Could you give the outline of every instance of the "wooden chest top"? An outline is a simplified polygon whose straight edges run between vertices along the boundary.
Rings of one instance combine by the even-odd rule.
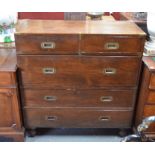
[[[25,34],[91,34],[118,35],[135,35],[144,36],[145,34],[141,29],[132,22],[120,21],[74,21],[54,20],[31,20],[27,19],[29,20],[19,20],[16,29],[16,35]]]

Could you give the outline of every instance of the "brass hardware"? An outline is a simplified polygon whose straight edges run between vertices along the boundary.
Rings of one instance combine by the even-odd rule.
[[[49,121],[53,121],[57,120],[57,116],[45,116],[45,120]]]
[[[111,96],[101,96],[100,99],[101,102],[109,102],[113,101],[113,97]]]
[[[115,50],[119,49],[119,43],[115,42],[109,42],[105,44],[104,47],[106,50]]]
[[[44,96],[44,100],[47,101],[56,101],[57,99],[57,97],[55,96]]]
[[[100,116],[99,119],[101,121],[110,121],[110,117],[108,116]]]
[[[103,71],[104,74],[109,75],[116,74],[116,69],[114,68],[105,68]]]
[[[54,49],[56,46],[55,42],[42,42],[41,44],[41,48],[46,49]]]
[[[43,68],[43,74],[55,74],[56,73],[56,69],[54,68]]]

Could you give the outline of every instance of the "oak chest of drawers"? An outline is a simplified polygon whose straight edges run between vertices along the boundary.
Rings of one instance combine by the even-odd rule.
[[[20,20],[17,26],[16,39],[17,56],[19,71],[20,89],[22,93],[22,102],[24,117],[24,121],[26,129],[34,129],[40,127],[56,127],[79,128],[130,128],[132,125],[132,121],[134,113],[135,103],[141,65],[141,61],[145,37],[145,33],[141,30],[133,23],[125,22],[88,21],[57,21],[25,20]]]
[[[143,57],[143,70],[142,79],[139,96],[138,99],[138,103],[136,117],[136,126],[140,124],[145,117],[154,116],[155,116],[155,57]],[[152,123],[149,128],[146,132],[147,135],[152,137],[155,138],[155,123]]]

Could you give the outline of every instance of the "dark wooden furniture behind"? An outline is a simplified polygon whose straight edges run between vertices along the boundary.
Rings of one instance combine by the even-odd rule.
[[[141,61],[145,38],[145,33],[134,24],[129,22],[101,21],[64,21],[20,20],[17,26],[16,43],[19,72],[20,88],[22,95],[22,104],[24,116],[24,121],[26,129],[34,129],[40,127],[49,127],[92,128],[131,128],[135,105],[136,96],[139,79],[139,75],[141,67]]]
[[[16,72],[17,68],[16,63],[17,65],[16,58],[16,54],[15,49],[8,49],[0,48],[0,139],[6,139],[10,141],[24,141],[24,131],[22,127],[21,116],[21,112],[18,97],[18,91],[16,77]]]
[[[138,102],[136,118],[136,126],[140,124],[145,117],[151,116],[155,116],[155,57],[143,57],[144,66],[143,69],[142,81],[140,91]],[[154,122],[146,132],[146,134],[149,134],[147,135],[155,138],[155,124]]]

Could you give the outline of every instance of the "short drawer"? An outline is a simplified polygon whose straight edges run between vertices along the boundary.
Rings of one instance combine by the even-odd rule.
[[[13,76],[11,73],[7,72],[0,72],[0,86],[3,86],[1,87],[6,86],[15,85],[15,82],[12,76]]]
[[[16,44],[17,54],[74,54],[78,53],[79,49],[79,39],[78,35],[59,35],[61,34],[54,35],[55,34],[51,35],[16,35]]]
[[[94,87],[96,88],[108,86],[136,86],[139,74],[139,71],[141,63],[141,58],[137,57],[121,57],[117,56],[113,57],[107,56],[95,56],[97,57],[89,56],[47,56],[18,56],[18,66],[20,70],[22,85],[38,85],[47,86],[51,88],[79,88],[90,88]]]
[[[155,73],[152,73],[151,75],[149,88],[151,89],[155,89]]]
[[[115,111],[96,109],[80,108],[82,109],[64,108],[35,108],[31,109],[24,109],[24,115],[25,125],[27,128],[44,127],[67,127],[72,128],[81,127],[85,127],[90,128],[88,127],[95,128],[127,128],[131,127],[132,113],[131,111]]]
[[[153,105],[146,105],[144,108],[144,113],[143,118],[151,116],[155,116],[155,106]],[[152,123],[149,128],[148,130],[147,128],[147,132],[155,132],[155,123]]]
[[[101,54],[106,52],[110,53],[114,52],[121,53],[141,53],[142,55],[142,47],[144,44],[144,39],[132,37],[126,36],[113,36],[95,35],[82,35],[81,42],[81,50],[82,52],[87,54],[88,53],[97,53]]]
[[[32,89],[24,89],[22,90],[23,94],[23,102],[25,107],[105,107],[118,108],[122,108],[133,107],[135,101],[135,97],[136,91],[132,90],[58,90]]]

